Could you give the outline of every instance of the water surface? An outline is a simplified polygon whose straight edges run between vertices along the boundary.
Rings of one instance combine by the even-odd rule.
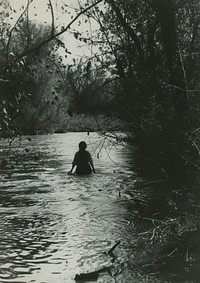
[[[99,277],[98,282],[122,282],[127,283],[138,282],[172,282],[159,279],[154,274],[144,275],[138,268],[138,264],[144,264],[149,261],[148,254],[142,247],[138,249],[137,242],[139,233],[147,229],[148,224],[141,224],[141,213],[138,209],[138,203],[142,199],[143,203],[147,202],[145,207],[149,208],[148,195],[148,187],[143,197],[136,185],[140,180],[132,170],[134,160],[131,146],[117,143],[113,140],[109,141],[95,133],[69,133],[41,136],[31,136],[29,142],[26,136],[20,143],[17,141],[13,143],[12,156],[13,169],[1,172],[0,204],[0,282],[65,283],[74,281],[75,274],[97,270],[105,266],[113,266],[112,276],[105,272]],[[88,149],[92,154],[96,170],[96,174],[80,177],[67,174],[71,167],[71,162],[80,140],[85,140],[88,145]],[[114,252],[114,258],[106,253],[119,239],[121,242]],[[5,156],[5,151],[8,147],[5,141],[1,141],[1,154]],[[154,205],[155,213],[158,209]],[[144,262],[144,253],[147,258]]]

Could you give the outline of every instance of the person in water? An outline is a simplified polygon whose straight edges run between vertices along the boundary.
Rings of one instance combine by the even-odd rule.
[[[79,144],[79,151],[76,152],[72,163],[72,167],[70,171],[69,170],[69,174],[72,174],[74,168],[76,167],[75,173],[78,175],[85,175],[93,173],[91,172],[95,173],[95,171],[92,158],[90,152],[86,150],[87,146],[87,144],[83,141],[82,140]]]

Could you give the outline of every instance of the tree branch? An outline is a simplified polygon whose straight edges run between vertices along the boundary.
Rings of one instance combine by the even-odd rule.
[[[27,45],[26,50],[30,49],[29,48],[30,42],[30,34],[29,19],[29,6],[31,2],[30,0],[27,0],[27,9],[26,7],[27,13],[27,33],[28,31],[27,40]]]
[[[52,38],[54,36],[55,22],[54,16],[54,12],[51,0],[49,0],[49,4],[51,12],[52,22],[51,27],[52,25],[51,33]]]
[[[9,49],[12,36],[12,34],[17,25],[23,16],[27,11],[28,8],[30,4],[33,0],[30,0],[30,1],[26,8],[19,17],[13,27],[10,31],[7,44],[6,48],[7,52],[7,62],[9,58]]]
[[[137,35],[132,28],[128,25],[126,21],[122,15],[120,10],[116,4],[114,0],[107,0],[107,1],[111,6],[115,12],[122,26],[130,37],[131,37],[135,44],[141,60],[142,62],[144,59],[144,53],[141,47],[140,41]]]
[[[24,56],[28,55],[29,54],[40,48],[54,39],[58,37],[67,31],[71,26],[79,17],[92,8],[97,5],[104,0],[98,0],[98,1],[94,3],[86,8],[82,10],[81,11],[81,12],[77,14],[75,18],[63,29],[59,32],[53,35],[51,33],[51,36],[39,44],[26,51],[21,53],[21,55],[20,55],[16,58],[15,62],[17,61]]]
[[[188,104],[189,106],[189,91],[187,79],[186,72],[185,70],[183,61],[181,51],[179,50],[180,61],[183,74],[184,82],[185,86],[185,90]]]

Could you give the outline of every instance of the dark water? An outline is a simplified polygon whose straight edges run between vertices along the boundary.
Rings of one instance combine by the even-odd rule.
[[[11,153],[15,155],[12,160],[18,160],[17,164],[13,161],[14,168],[6,171],[1,171],[0,182],[0,282],[18,282],[55,283],[74,282],[75,274],[97,270],[106,266],[112,266],[111,275],[106,272],[100,274],[97,282],[137,282],[174,282],[170,277],[157,276],[158,271],[147,273],[143,272],[141,267],[147,266],[153,260],[151,252],[138,243],[140,237],[148,234],[152,221],[148,221],[148,215],[164,210],[163,203],[160,207],[160,196],[157,201],[157,207],[154,196],[154,206],[150,205],[149,185],[156,184],[156,189],[162,186],[162,179],[152,183],[142,179],[144,185],[142,192],[139,185],[141,180],[132,170],[133,155],[131,146],[116,143],[112,140],[108,141],[94,133],[70,133],[64,134],[31,137],[30,141],[24,138],[20,145],[18,141],[13,143],[13,148]],[[80,177],[72,176],[67,174],[71,167],[71,162],[79,140],[85,140],[88,144],[88,149],[92,154],[96,170],[96,174]],[[114,251],[114,257],[105,253],[120,239],[120,244]],[[0,147],[2,157],[5,153],[6,141],[1,141]],[[170,201],[163,190],[161,196],[168,205]],[[183,276],[182,282],[199,282]],[[174,211],[176,205],[171,204]]]

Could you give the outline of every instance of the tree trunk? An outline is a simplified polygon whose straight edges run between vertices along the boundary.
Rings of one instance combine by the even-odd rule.
[[[176,18],[175,20],[176,13],[175,0],[152,0],[152,6],[155,11],[157,15],[158,22],[160,23],[161,34],[163,45],[163,49],[166,57],[166,61],[167,67],[169,74],[169,82],[172,86],[174,90],[172,94],[173,96],[174,117],[174,121],[177,127],[181,130],[187,130],[187,121],[188,103],[186,83],[184,75],[184,71],[181,60],[178,46],[177,35]]]

